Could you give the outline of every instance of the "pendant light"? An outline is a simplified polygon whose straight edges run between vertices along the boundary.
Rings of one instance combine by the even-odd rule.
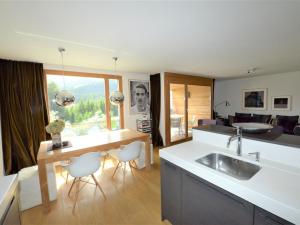
[[[118,105],[124,101],[124,96],[122,92],[118,91],[115,91],[111,93],[110,98],[109,98],[112,105]],[[116,66],[118,58],[119,57],[113,57],[113,58],[115,65],[114,71],[116,75]]]
[[[64,79],[65,74],[64,67],[63,54],[66,50],[63,48],[61,47],[57,49],[60,52],[61,56],[61,60],[63,75],[63,81],[64,83],[63,90],[58,92],[55,96],[55,101],[57,105],[64,107],[68,106],[74,103],[75,99],[75,96],[71,93],[69,91],[65,90],[65,77]]]

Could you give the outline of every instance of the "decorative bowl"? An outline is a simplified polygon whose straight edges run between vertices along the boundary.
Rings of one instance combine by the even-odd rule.
[[[233,123],[232,126],[238,128],[236,127],[241,127],[244,132],[249,133],[259,134],[260,133],[265,133],[272,129],[273,127],[272,125],[263,123],[255,123],[249,122],[251,123]]]

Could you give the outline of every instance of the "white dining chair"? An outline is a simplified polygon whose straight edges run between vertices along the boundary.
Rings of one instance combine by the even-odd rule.
[[[70,175],[74,178],[67,196],[70,196],[70,194],[75,183],[76,183],[76,188],[75,201],[73,207],[73,211],[74,211],[78,197],[79,192],[83,187],[80,190],[79,187],[80,182],[90,183],[81,179],[84,177],[91,176],[94,181],[95,184],[99,189],[103,195],[103,196],[106,201],[106,197],[103,190],[94,175],[94,174],[100,167],[101,163],[100,159],[101,157],[101,153],[99,152],[91,152],[82,155],[78,157],[74,157],[70,159],[70,164],[65,167]]]
[[[125,177],[127,163],[128,163],[132,174],[134,175],[132,169],[133,168],[137,168],[136,164],[134,160],[139,158],[141,151],[142,146],[142,142],[140,141],[135,141],[131,143],[130,144],[121,146],[120,149],[114,149],[109,151],[109,155],[118,160],[118,163],[113,173],[112,177],[114,177],[114,176],[117,171],[122,165],[123,163],[123,176]]]

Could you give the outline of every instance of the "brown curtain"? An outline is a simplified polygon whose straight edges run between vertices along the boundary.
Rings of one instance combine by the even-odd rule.
[[[152,142],[154,146],[163,146],[163,142],[159,129],[160,116],[161,102],[161,91],[160,74],[156,74],[154,75],[150,75],[151,96],[150,112],[152,120]]]
[[[43,65],[39,63],[22,62],[0,59],[0,101],[1,115],[2,133],[3,153],[5,172],[7,174],[17,173],[22,168],[34,165],[37,163],[37,155],[40,143],[42,141],[46,139],[45,127],[48,123],[48,118],[44,91],[45,77],[43,71]]]
[[[212,107],[211,111],[212,109],[212,119],[216,119],[215,105],[214,100],[215,86],[215,79],[213,79],[212,88],[211,104],[211,109]]]

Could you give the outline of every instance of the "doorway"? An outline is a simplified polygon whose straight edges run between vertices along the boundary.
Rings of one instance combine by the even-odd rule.
[[[213,80],[208,78],[169,73],[165,73],[165,82],[166,124],[166,146],[183,142],[192,139],[192,128],[198,125],[198,119],[211,119],[212,115]]]

